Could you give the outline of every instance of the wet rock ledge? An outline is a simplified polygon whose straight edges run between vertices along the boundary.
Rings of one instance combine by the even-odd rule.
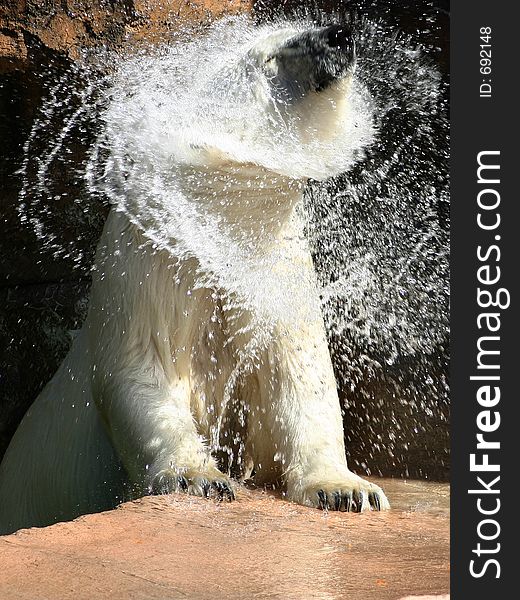
[[[326,513],[292,504],[265,492],[240,490],[236,502],[222,504],[180,494],[147,498],[123,505],[115,511],[82,517],[71,523],[57,524],[48,528],[23,530],[13,535],[0,537],[0,597],[11,599],[89,600],[93,598],[156,600],[225,598],[229,600],[284,598],[294,600],[361,598],[385,600],[448,600],[449,580],[449,531],[447,486],[414,482],[405,483],[388,480],[381,482],[396,508],[384,513]]]

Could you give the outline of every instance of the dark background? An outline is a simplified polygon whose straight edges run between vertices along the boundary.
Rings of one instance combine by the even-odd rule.
[[[125,26],[140,27],[143,17],[136,13],[131,2],[121,3],[119,9],[101,0],[94,19],[75,33],[71,43],[63,36],[50,41],[45,33],[50,17],[63,9],[63,2],[0,3],[0,34],[15,45],[22,39],[24,51],[0,52],[0,173],[2,192],[0,198],[0,458],[28,406],[55,371],[71,343],[68,331],[79,328],[87,308],[92,256],[108,209],[104,200],[87,194],[79,172],[98,127],[94,116],[84,121],[67,138],[66,153],[52,165],[47,190],[39,191],[35,187],[37,158],[46,155],[56,135],[81,101],[82,75],[74,66],[77,54],[70,49],[103,44],[115,47],[123,43]],[[364,372],[352,388],[338,376],[345,416],[347,444],[350,462],[358,472],[367,471],[378,474],[447,479],[449,467],[448,335],[442,343],[427,356],[406,356],[376,372]],[[368,1],[314,2],[311,10],[364,15],[383,23],[388,30],[398,27],[438,66],[446,99],[449,73],[449,3],[445,1]],[[44,243],[35,236],[33,225],[20,222],[22,178],[18,171],[23,165],[24,147],[36,119],[42,120],[31,142],[26,173],[29,193],[23,200],[26,205],[25,214],[49,224],[59,237]],[[255,2],[254,16],[261,22],[283,12],[289,15],[309,2]],[[43,118],[38,109],[64,73],[68,83],[61,107]],[[432,162],[447,149],[447,134],[444,130],[437,139],[439,147],[430,149]],[[449,227],[446,207],[439,204],[437,216],[443,228]],[[73,24],[79,19],[71,10],[67,16]],[[176,24],[160,22],[158,27],[173,28]],[[391,143],[391,122],[385,131]],[[428,410],[420,409],[423,399]],[[355,343],[348,351],[356,352]]]

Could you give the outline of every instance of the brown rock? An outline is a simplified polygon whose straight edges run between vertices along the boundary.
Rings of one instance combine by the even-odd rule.
[[[101,45],[112,47],[120,45],[130,38],[156,41],[168,33],[185,24],[204,23],[226,14],[233,14],[251,10],[251,0],[129,0],[125,2],[70,0],[64,2],[57,0],[3,0],[0,6],[0,72],[7,72],[15,68],[27,68],[27,45],[36,42],[51,50],[61,53],[76,60],[81,49]]]
[[[5,71],[13,70],[17,68],[22,68],[26,65],[27,57],[27,50],[22,33],[16,31],[6,30],[5,33],[0,30],[0,72]]]
[[[188,23],[206,23],[227,14],[236,14],[250,11],[254,0],[200,0],[194,1],[168,0],[161,2],[146,0],[133,0],[136,19],[129,29],[134,39],[142,39],[155,42],[164,38],[164,33]]]
[[[433,595],[429,595],[425,596],[409,596],[399,599],[402,600],[450,600],[450,596],[448,595],[439,595],[431,596]]]
[[[450,600],[450,598],[448,594],[444,594],[441,596],[406,596],[406,598],[401,598],[401,600]]]

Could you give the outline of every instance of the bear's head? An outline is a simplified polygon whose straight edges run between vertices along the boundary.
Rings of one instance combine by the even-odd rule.
[[[309,143],[314,137],[324,142],[333,136],[338,126],[346,117],[347,97],[351,80],[355,67],[355,44],[351,31],[345,26],[333,25],[328,27],[314,28],[304,30],[284,29],[272,32],[257,41],[236,68],[244,85],[243,74],[247,73],[255,100],[267,108],[272,125],[293,136],[301,143]]]
[[[196,152],[187,159],[214,167],[228,162],[261,166],[275,173],[297,179],[322,179],[345,171],[360,155],[364,147],[372,141],[373,129],[370,102],[367,94],[355,78],[356,57],[354,36],[350,26],[337,24],[324,27],[311,27],[299,24],[294,26],[278,28],[271,26],[255,30],[246,41],[238,44],[228,56],[223,57],[222,64],[206,73],[203,84],[196,86],[195,108],[191,114],[190,129],[199,139],[189,143]]]
[[[271,101],[288,111],[309,112],[308,118],[319,119],[319,111],[322,97],[332,104],[328,113],[335,112],[338,106],[333,103],[343,102],[346,92],[346,87],[355,67],[355,43],[351,32],[346,26],[332,25],[332,26],[306,30],[299,32],[292,29],[281,30],[259,40],[248,53],[247,59],[265,75],[265,81]]]
[[[272,173],[299,180],[327,178],[348,170],[374,138],[373,105],[369,94],[356,75],[356,60],[355,33],[351,24],[337,24],[319,27],[304,21],[256,26],[246,17],[221,20],[206,33],[163,49],[159,56],[145,56],[123,61],[115,77],[111,92],[112,102],[106,114],[106,128],[113,148],[132,159],[132,164],[142,164],[147,171],[158,167],[174,170],[186,167],[220,169],[228,166],[260,168]]]
[[[288,233],[307,178],[322,179],[344,172],[360,157],[374,135],[372,102],[357,76],[354,35],[349,27],[337,24],[319,28],[308,22],[294,22],[257,27],[246,17],[222,20],[205,33],[160,49],[157,55],[141,55],[124,60],[115,76],[105,120],[104,137],[109,151],[98,151],[99,157],[109,156],[101,171],[101,190],[155,246],[177,257],[196,257],[200,270],[211,285],[232,292],[267,315],[292,313],[297,289],[302,299],[295,304],[306,305],[310,296],[300,274],[291,276],[291,264],[299,264],[300,235]]]
[[[205,34],[160,50],[160,54],[126,59],[120,64],[110,91],[110,104],[104,115],[109,164],[103,174],[103,190],[117,207],[125,212],[151,236],[154,229],[158,238],[170,239],[193,236],[191,232],[213,214],[220,220],[256,222],[263,232],[266,221],[279,222],[281,210],[288,215],[300,197],[306,179],[323,179],[342,173],[363,156],[363,150],[372,141],[374,134],[372,102],[356,74],[355,36],[350,26],[338,24],[318,28],[306,21],[256,27],[248,18],[222,20]]]

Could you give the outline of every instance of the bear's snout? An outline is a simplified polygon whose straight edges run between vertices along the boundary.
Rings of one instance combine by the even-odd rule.
[[[320,30],[320,34],[330,48],[339,50],[351,54],[351,58],[354,58],[354,54],[355,46],[351,31],[344,26],[338,25],[331,25]]]
[[[318,60],[318,68],[316,80],[317,84],[315,90],[320,91],[329,86],[334,80],[344,78],[355,64],[355,43],[351,31],[344,26],[337,25],[333,25],[319,30],[319,38],[327,49],[322,60]]]
[[[321,92],[331,86],[334,82],[344,78],[353,71],[356,58],[354,37],[349,26],[336,24],[325,27],[309,29],[289,39],[273,58],[277,61],[278,66],[274,82],[277,86],[293,92],[286,95],[296,99],[303,96],[309,91]],[[293,93],[297,89],[299,93]]]

